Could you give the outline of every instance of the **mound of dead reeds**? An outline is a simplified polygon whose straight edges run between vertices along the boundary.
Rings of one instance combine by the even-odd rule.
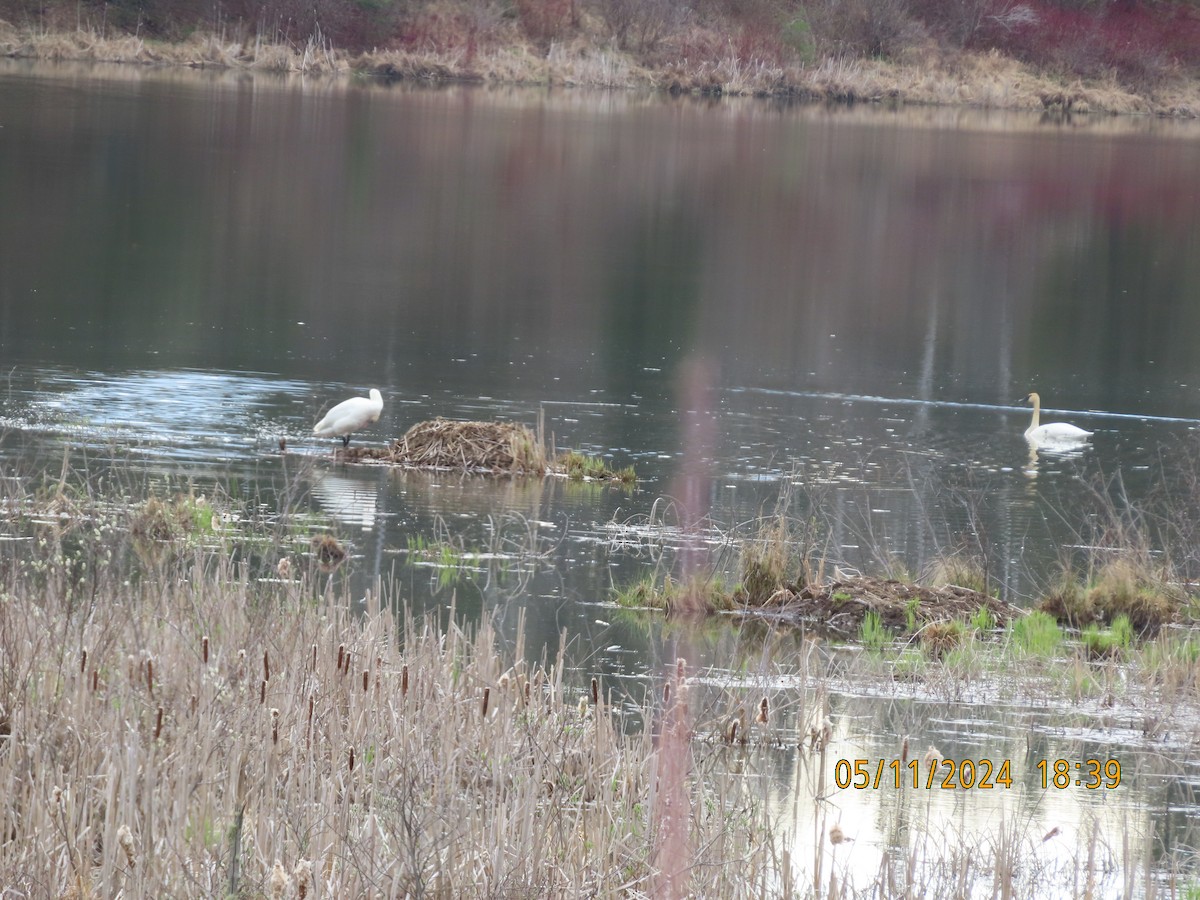
[[[545,455],[538,440],[529,428],[521,424],[507,422],[452,421],[439,417],[413,426],[390,448],[394,457],[407,464],[427,467],[470,468],[504,472],[542,474],[546,467]]]
[[[542,437],[526,426],[518,423],[498,421],[457,421],[439,417],[413,425],[402,437],[385,447],[358,446],[336,451],[340,458],[350,461],[377,461],[410,468],[442,469],[503,475],[560,475],[575,480],[612,481],[628,485],[637,481],[632,467],[616,470],[609,467],[603,460],[574,451],[564,452],[551,459]]]
[[[492,421],[456,421],[440,417],[413,425],[402,437],[385,448],[363,447],[349,448],[344,453],[354,460],[372,459],[399,465],[421,468],[436,468],[511,474],[544,474],[547,468],[546,456],[541,443],[531,429],[519,423]]]

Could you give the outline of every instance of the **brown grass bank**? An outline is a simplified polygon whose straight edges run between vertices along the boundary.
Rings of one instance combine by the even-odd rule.
[[[247,0],[223,5],[218,16],[209,7],[156,0],[100,4],[49,2],[35,8],[18,0],[0,0],[0,52],[7,56],[340,74],[361,73],[383,78],[636,88],[715,95],[754,95],[850,102],[912,103],[1052,110],[1059,113],[1152,113],[1193,117],[1200,112],[1200,16],[1192,4],[1072,4],[1041,0],[1015,5],[994,0],[938,5],[923,0],[821,0],[519,0],[511,5],[482,0],[382,0],[370,3],[336,0],[307,5],[289,0]]]

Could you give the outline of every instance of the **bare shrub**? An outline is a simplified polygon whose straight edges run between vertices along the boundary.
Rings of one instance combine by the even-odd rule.
[[[644,52],[655,50],[662,42],[680,29],[688,18],[689,10],[687,6],[674,0],[592,0],[592,5],[607,27],[613,39],[620,48]]]
[[[522,29],[530,39],[543,46],[563,37],[575,23],[577,16],[573,0],[516,0],[517,17]]]
[[[978,49],[995,49],[1024,62],[1066,75],[1088,78],[1102,78],[1112,74],[1125,85],[1142,90],[1154,88],[1180,68],[1194,70],[1200,66],[1200,18],[1193,8],[1182,5],[1098,5],[1083,3],[1048,3],[1029,0],[1015,4],[1001,4],[982,19],[968,44]]]
[[[909,0],[907,6],[910,14],[922,21],[929,30],[941,40],[958,47],[965,47],[987,18],[997,16],[1007,16],[1016,5],[1016,0]]]
[[[830,56],[896,58],[907,48],[923,42],[927,36],[925,26],[909,15],[905,0],[817,0],[808,4],[808,19],[820,50]]]

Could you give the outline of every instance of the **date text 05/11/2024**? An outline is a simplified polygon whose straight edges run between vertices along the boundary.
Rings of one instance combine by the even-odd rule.
[[[906,761],[880,758],[876,760],[860,759],[838,759],[834,768],[834,782],[839,789],[919,788],[966,789],[1011,789],[1013,782],[1011,760],[969,759],[958,761],[947,759],[935,759],[925,762],[916,758]],[[1053,760],[1040,759],[1033,767],[1039,774],[1040,786],[1044,789],[1064,789],[1075,786],[1091,789],[1114,789],[1121,784],[1121,763],[1115,759],[1094,759],[1070,760],[1061,758]]]

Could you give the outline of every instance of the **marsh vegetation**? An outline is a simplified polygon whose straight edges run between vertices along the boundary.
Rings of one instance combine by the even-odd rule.
[[[463,896],[578,894],[604,889],[641,895],[693,871],[720,872],[714,885],[726,896],[774,880],[779,866],[763,812],[735,777],[701,777],[686,735],[687,667],[680,661],[672,705],[612,696],[608,685],[572,681],[560,651],[529,664],[523,646],[502,647],[487,621],[466,629],[455,618],[405,619],[393,588],[380,583],[363,598],[351,597],[330,564],[332,537],[306,542],[309,522],[283,514],[266,521],[240,502],[204,500],[191,491],[110,502],[85,485],[64,481],[32,494],[6,482],[0,614],[0,780],[2,784],[0,870],[6,888],[36,895],[344,896],[369,894]]]
[[[354,544],[307,510],[298,486],[273,507],[182,482],[153,487],[76,474],[66,466],[54,476],[5,480],[0,568],[0,780],[4,785],[0,869],[8,886],[28,892],[83,897],[118,893],[325,897],[366,892],[460,896],[594,892],[601,896],[652,896],[697,889],[722,898],[767,894],[835,896],[846,883],[867,890],[849,860],[829,775],[844,752],[831,704],[836,693],[861,687],[929,697],[1004,696],[1057,706],[1099,705],[1113,717],[1136,711],[1145,735],[1200,733],[1199,639],[1189,627],[1187,607],[1173,606],[1172,621],[1136,627],[1127,611],[1076,631],[1042,610],[1023,614],[987,595],[981,567],[957,556],[929,569],[932,577],[975,584],[922,587],[887,578],[848,577],[815,553],[817,525],[767,516],[740,551],[741,583],[715,593],[731,609],[759,597],[758,614],[736,630],[721,622],[712,641],[737,640],[757,671],[738,675],[679,660],[639,689],[587,675],[568,664],[566,634],[555,648],[526,648],[523,626],[502,640],[487,617],[468,625],[450,609],[422,617],[407,616],[398,583],[375,581],[363,597],[349,593]],[[886,853],[868,882],[889,897],[920,889],[933,897],[996,877],[1026,897],[1082,876],[1106,880],[1113,853],[1095,828],[1082,838],[1093,857],[1068,870],[1021,862],[1040,837],[1013,824],[1002,840],[908,834],[904,861]],[[789,627],[787,610],[807,595],[835,609],[860,608],[851,639],[824,643],[810,627]],[[767,792],[746,772],[781,753],[798,767],[792,825],[779,822]],[[409,555],[460,570],[468,551],[448,534],[409,544]],[[897,734],[896,758],[937,766],[941,757]],[[1150,863],[1138,843],[1117,853],[1121,872],[1149,872]],[[814,831],[812,858],[791,853],[797,827]],[[665,591],[692,612],[700,582],[678,589]]]

